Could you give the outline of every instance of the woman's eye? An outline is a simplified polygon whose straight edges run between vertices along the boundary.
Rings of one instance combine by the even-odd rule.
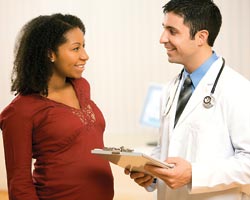
[[[79,47],[77,47],[72,50],[77,51],[79,50]]]

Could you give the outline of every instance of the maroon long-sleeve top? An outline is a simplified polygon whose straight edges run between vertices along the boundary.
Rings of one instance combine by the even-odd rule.
[[[96,200],[109,200],[113,199],[113,178],[109,163],[100,157],[91,154],[91,150],[95,148],[103,148],[103,134],[105,127],[105,121],[103,115],[96,105],[90,98],[90,88],[88,83],[84,78],[72,80],[70,80],[76,92],[81,108],[77,109],[68,106],[48,99],[36,94],[23,96],[19,94],[4,110],[0,116],[0,126],[2,130],[4,144],[8,187],[10,200],[83,200],[87,199]],[[32,172],[32,157],[34,160],[34,169]]]

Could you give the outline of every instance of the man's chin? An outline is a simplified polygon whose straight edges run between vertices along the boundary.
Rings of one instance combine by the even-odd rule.
[[[171,63],[175,63],[176,62],[172,57],[168,57],[168,61]]]

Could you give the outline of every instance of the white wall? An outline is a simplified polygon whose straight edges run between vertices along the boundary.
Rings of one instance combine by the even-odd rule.
[[[90,57],[84,76],[89,80],[92,90],[92,97],[104,113],[107,122],[106,135],[106,140],[112,143],[112,138],[118,138],[117,142],[122,144],[126,138],[140,138],[140,142],[144,141],[148,134],[156,131],[139,125],[139,118],[149,82],[157,82],[162,83],[168,81],[174,74],[178,73],[180,66],[174,65],[168,63],[164,48],[159,43],[159,39],[162,29],[162,6],[168,1],[160,0],[52,0],[24,0],[20,1],[12,0],[0,0],[0,22],[1,26],[0,37],[1,51],[0,58],[0,111],[10,102],[13,97],[10,93],[10,76],[13,58],[13,50],[15,38],[22,25],[32,18],[42,14],[49,14],[58,12],[75,14],[82,19],[86,26],[86,49]],[[250,0],[214,0],[221,9],[223,17],[223,24],[221,32],[215,45],[215,49],[217,53],[225,57],[227,63],[246,77],[250,79],[250,4]],[[2,142],[0,137],[0,188],[6,188],[4,161]],[[131,147],[139,142],[135,141],[128,143]],[[146,137],[141,137],[144,133]]]

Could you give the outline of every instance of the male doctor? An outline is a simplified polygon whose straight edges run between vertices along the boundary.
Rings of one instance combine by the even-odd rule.
[[[161,125],[160,131],[161,135],[159,144],[153,152],[153,156],[168,163],[174,164],[173,168],[164,169],[148,165],[144,169],[154,175],[152,176],[142,173],[125,171],[135,182],[144,187],[149,191],[158,190],[157,195],[158,200],[250,200],[250,82],[227,66],[223,61],[212,49],[215,40],[221,27],[222,19],[220,11],[212,0],[171,0],[163,7],[164,13],[163,31],[160,41],[166,49],[169,62],[181,64],[185,67],[180,75],[167,85],[162,98]],[[190,78],[189,94],[183,94],[188,102],[184,106],[183,112],[179,111],[179,105],[182,97],[183,84],[186,77]]]

